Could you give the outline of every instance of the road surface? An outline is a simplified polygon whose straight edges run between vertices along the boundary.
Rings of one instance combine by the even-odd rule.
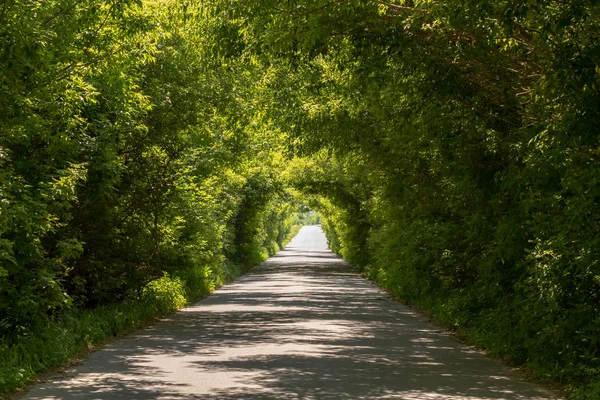
[[[460,343],[422,316],[395,301],[357,274],[352,267],[328,251],[325,237],[318,226],[304,227],[288,247],[233,283],[225,286],[198,303],[172,315],[153,326],[127,338],[111,343],[68,373],[33,387],[23,399],[203,399],[207,400],[260,399],[357,399],[456,400],[495,399],[557,399],[556,395],[542,387],[523,381],[521,376],[475,350]]]

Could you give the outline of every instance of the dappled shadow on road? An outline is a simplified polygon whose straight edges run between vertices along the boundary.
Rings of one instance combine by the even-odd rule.
[[[233,284],[223,288],[201,302],[129,338],[111,344],[66,376],[38,387],[25,398],[120,399],[204,399],[209,400],[266,399],[550,399],[555,397],[541,389],[523,382],[496,362],[459,343],[412,311],[395,302],[357,275],[350,266],[329,252],[319,251],[303,252],[292,248],[281,252]]]

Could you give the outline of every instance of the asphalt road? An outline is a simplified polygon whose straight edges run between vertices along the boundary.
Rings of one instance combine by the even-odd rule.
[[[352,267],[328,251],[325,237],[318,226],[303,228],[287,248],[235,282],[220,289],[195,305],[176,313],[152,327],[108,345],[65,375],[55,377],[32,388],[23,399],[204,399],[209,400],[256,399],[404,399],[411,400],[446,399],[450,400],[501,399],[557,399],[556,395],[544,388],[524,381],[521,376],[475,350],[460,343],[422,316],[395,301],[357,274]]]

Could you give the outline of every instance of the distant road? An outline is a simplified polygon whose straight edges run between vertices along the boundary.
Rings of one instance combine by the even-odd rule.
[[[403,399],[409,400],[556,399],[556,394],[523,380],[520,375],[502,366],[500,362],[458,342],[422,316],[395,301],[356,273],[353,268],[328,250],[325,238],[319,226],[304,227],[288,247],[233,283],[222,288],[195,305],[176,313],[152,327],[115,342],[96,352],[83,364],[72,369],[69,373],[33,387],[23,398],[28,399],[199,399],[207,400],[260,399]]]

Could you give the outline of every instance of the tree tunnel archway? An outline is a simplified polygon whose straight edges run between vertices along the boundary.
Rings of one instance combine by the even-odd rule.
[[[12,344],[74,308],[100,306],[137,297],[156,289],[189,280],[189,293],[205,293],[281,248],[291,228],[296,196],[320,214],[332,248],[389,291],[430,311],[432,315],[517,363],[529,363],[539,375],[598,388],[597,328],[600,324],[599,202],[600,38],[599,5],[588,1],[463,1],[295,0],[143,1],[55,0],[5,3],[0,15],[0,126],[0,335]]]

